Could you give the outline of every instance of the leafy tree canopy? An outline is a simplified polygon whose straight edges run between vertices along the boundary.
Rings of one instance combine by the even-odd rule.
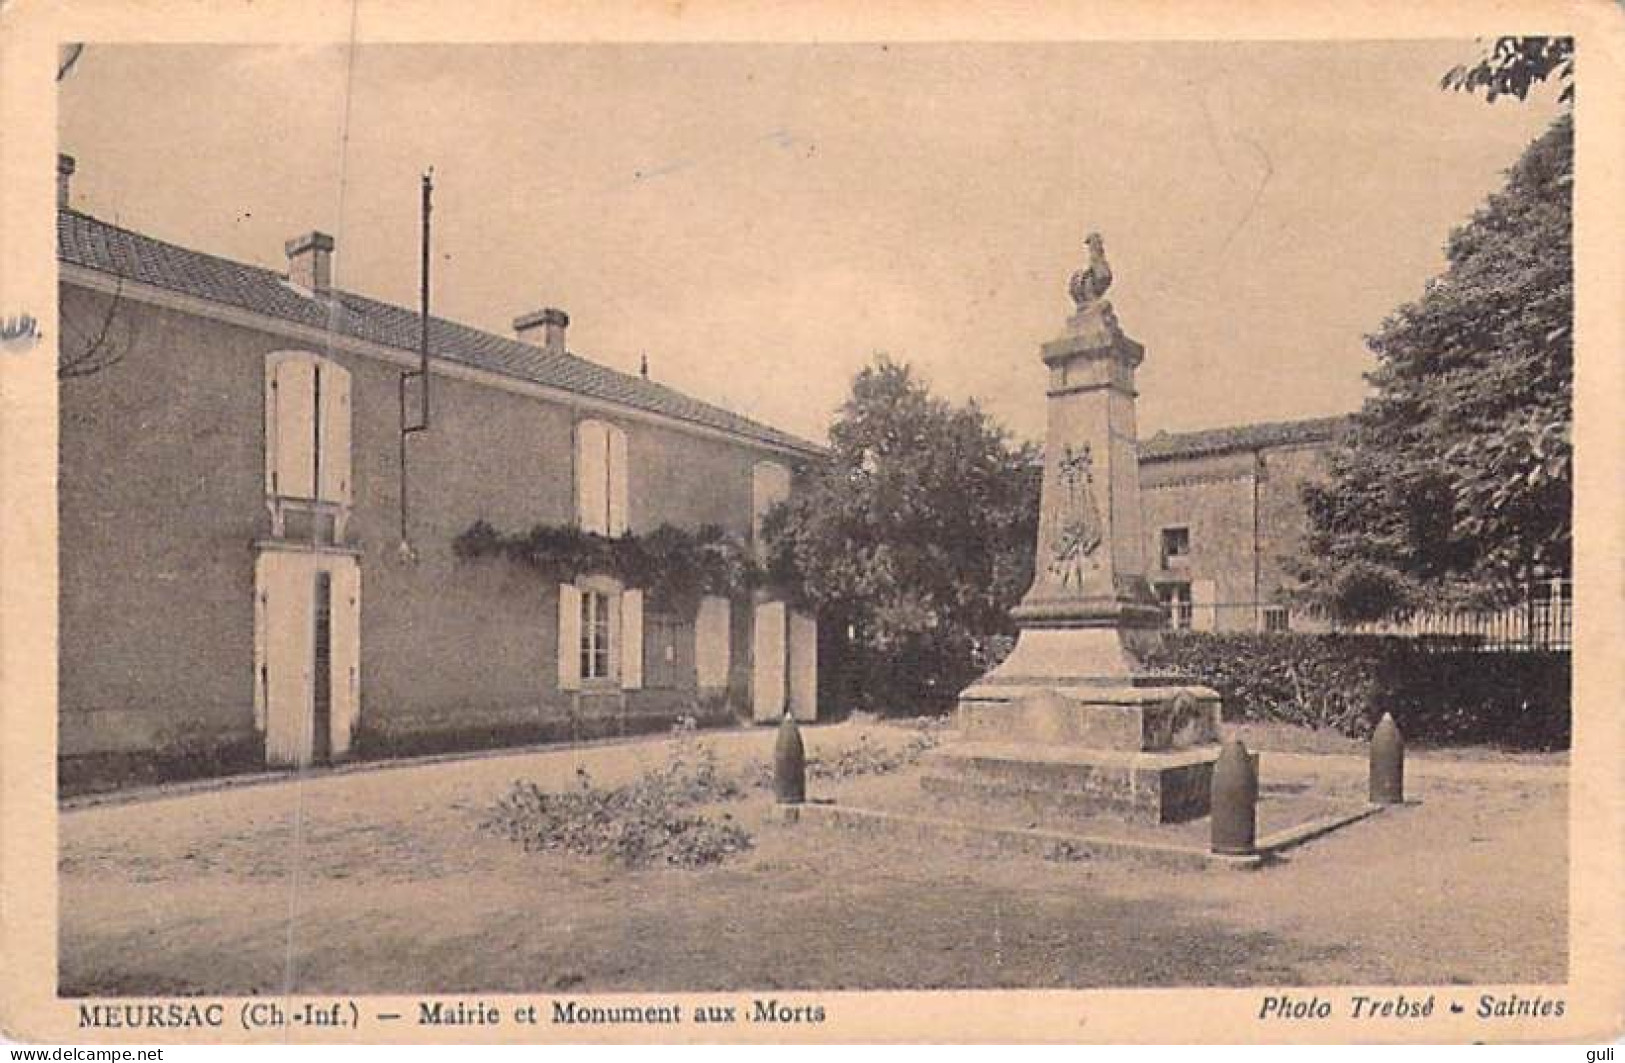
[[[1573,336],[1572,198],[1573,120],[1566,114],[1532,144],[1508,174],[1506,185],[1448,238],[1446,272],[1428,283],[1421,298],[1397,309],[1368,341],[1379,362],[1368,378],[1373,390],[1333,459],[1329,481],[1306,488],[1313,561],[1303,573],[1312,591],[1346,619],[1361,620],[1405,612],[1421,604],[1470,604],[1542,572],[1567,573],[1571,563]]]
[[[1532,87],[1555,74],[1563,84],[1559,98],[1562,103],[1572,103],[1574,94],[1573,77],[1573,37],[1526,37],[1506,36],[1497,39],[1480,61],[1470,66],[1460,65],[1447,72],[1441,80],[1441,87],[1470,92],[1484,89],[1488,100],[1493,103],[1500,95],[1512,95],[1523,101]]]
[[[977,651],[986,638],[1009,628],[1008,612],[1029,584],[1038,505],[1033,447],[1017,444],[973,402],[957,407],[933,395],[907,368],[882,356],[859,373],[831,431],[832,458],[806,490],[768,515],[764,527],[770,572],[823,614],[853,628],[859,680],[853,692],[879,710],[900,710],[920,696],[953,695],[976,667]]]

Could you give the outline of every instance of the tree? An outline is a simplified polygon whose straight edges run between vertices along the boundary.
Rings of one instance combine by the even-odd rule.
[[[1500,95],[1512,95],[1523,101],[1531,88],[1556,73],[1563,86],[1558,99],[1565,104],[1572,103],[1574,97],[1573,74],[1573,37],[1524,37],[1506,36],[1498,38],[1485,55],[1472,66],[1460,65],[1447,72],[1441,80],[1441,87],[1471,93],[1482,87],[1486,92],[1486,98],[1493,103]]]
[[[126,335],[118,336],[123,280],[121,276],[117,282],[110,301],[98,320],[86,327],[63,312],[61,318],[65,331],[72,334],[71,339],[64,337],[59,347],[58,380],[69,380],[93,375],[120,363],[129,351],[132,330],[129,326],[122,330]],[[59,45],[56,81],[61,82],[71,74],[83,56],[85,46],[82,42]]]
[[[93,375],[121,363],[134,345],[136,327],[121,316],[123,278],[119,277],[105,307],[97,319],[86,327],[81,327],[82,322],[64,310],[59,314],[65,334],[59,344],[57,378],[62,381]]]
[[[1010,631],[1008,613],[1030,582],[1038,503],[1033,447],[1017,444],[973,402],[957,407],[935,396],[905,367],[882,356],[855,376],[851,393],[830,432],[834,455],[807,490],[770,513],[764,523],[770,576],[829,621],[852,631],[850,673],[859,707],[899,712],[958,692],[977,668],[978,652],[991,636]]]
[[[1379,365],[1367,378],[1373,390],[1333,458],[1328,482],[1306,487],[1312,561],[1303,573],[1312,593],[1345,619],[1364,620],[1408,611],[1420,603],[1466,605],[1507,598],[1520,583],[1542,573],[1568,573],[1571,564],[1573,335],[1572,197],[1573,121],[1567,113],[1530,146],[1508,174],[1506,185],[1449,237],[1446,272],[1428,283],[1421,298],[1396,310],[1368,340]]]

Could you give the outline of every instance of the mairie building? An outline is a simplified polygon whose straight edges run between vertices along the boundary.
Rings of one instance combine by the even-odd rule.
[[[71,159],[59,163],[58,216],[61,327],[59,751],[65,766],[123,757],[190,758],[215,765],[305,766],[364,754],[548,741],[666,727],[684,715],[775,720],[787,709],[808,720],[818,712],[818,623],[763,586],[664,604],[610,572],[581,571],[553,581],[518,561],[462,556],[457,541],[478,522],[509,535],[540,527],[574,528],[610,539],[671,528],[721,530],[750,550],[765,514],[824,454],[819,446],[636,375],[615,372],[568,349],[568,315],[555,308],[521,314],[505,337],[433,317],[428,323],[429,428],[403,438],[402,423],[418,419],[420,396],[402,380],[420,366],[421,315],[332,285],[335,240],[317,231],[288,241],[286,270],[265,269],[164,242],[70,208]]]

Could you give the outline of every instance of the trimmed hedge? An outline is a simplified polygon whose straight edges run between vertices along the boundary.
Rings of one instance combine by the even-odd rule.
[[[1346,634],[1169,632],[1149,664],[1191,676],[1222,694],[1226,719],[1284,722],[1334,730],[1364,739],[1384,712],[1391,712],[1408,741],[1429,745],[1488,745],[1521,751],[1567,749],[1570,739],[1571,654],[1560,651],[1491,652],[1403,637]]]

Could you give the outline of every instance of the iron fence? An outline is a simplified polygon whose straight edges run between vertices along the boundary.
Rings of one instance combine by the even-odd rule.
[[[1568,650],[1572,648],[1572,582],[1566,578],[1532,583],[1518,601],[1492,610],[1421,611],[1401,620],[1341,625],[1322,614],[1299,605],[1251,602],[1192,603],[1187,600],[1167,603],[1171,628],[1210,631],[1307,632],[1345,631],[1350,633],[1409,637],[1442,649],[1475,649],[1487,651]]]
[[[1572,580],[1558,579],[1541,581],[1528,587],[1520,600],[1498,609],[1478,611],[1420,612],[1402,620],[1355,625],[1346,629],[1362,633],[1393,634],[1434,640],[1486,650],[1572,650],[1573,601]]]

